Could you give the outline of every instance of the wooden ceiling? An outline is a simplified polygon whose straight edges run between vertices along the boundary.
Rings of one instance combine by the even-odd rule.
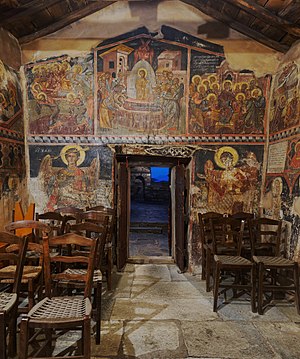
[[[204,13],[245,35],[269,47],[281,52],[286,52],[300,37],[300,0],[180,0],[190,5]],[[115,2],[107,0],[0,0],[0,26],[9,31],[23,44],[52,33],[84,17],[105,8]],[[135,0],[137,1],[154,2],[158,4],[159,0]]]

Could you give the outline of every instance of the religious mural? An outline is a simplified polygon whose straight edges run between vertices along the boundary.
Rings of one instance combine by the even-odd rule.
[[[93,60],[91,55],[86,58],[78,58],[62,57],[40,62],[26,66],[27,89],[29,110],[30,115],[29,122],[29,132],[32,134],[89,134],[93,133]]]
[[[213,211],[223,213],[234,213],[242,211],[247,212],[258,212],[261,177],[261,166],[263,155],[263,146],[225,146],[205,146],[200,150],[197,151],[195,159],[195,177],[192,198],[192,206],[198,212]]]
[[[189,88],[189,132],[192,134],[199,134],[203,133],[212,134],[220,133],[241,134],[260,134],[264,133],[264,128],[266,108],[266,93],[268,88],[269,82],[267,78],[256,78],[253,72],[247,71],[233,72],[229,67],[225,60],[220,66],[211,66],[205,73],[201,67],[191,68],[191,76]],[[192,61],[194,56],[192,51]]]
[[[20,183],[24,180],[26,171],[25,161],[24,146],[23,108],[20,81],[17,73],[12,69],[7,66],[0,60],[0,146],[0,197],[9,194],[13,196],[13,200],[20,200]]]
[[[112,158],[111,151],[106,147],[88,147],[75,144],[51,147],[35,146],[30,146],[30,157],[35,159],[34,165],[31,168],[31,182],[32,192],[37,200],[38,211],[52,211],[59,207],[70,206],[81,208],[98,205],[100,203],[107,206],[111,206],[112,194],[111,182],[112,170]]]
[[[187,112],[186,99],[188,95],[188,75],[191,64],[187,62],[188,48],[195,47],[193,60],[197,66],[210,71],[224,59],[223,47],[206,42],[171,28],[163,26],[161,32],[165,41],[156,40],[156,35],[151,34],[145,29],[127,34],[121,37],[104,41],[96,51],[97,61],[97,85],[98,123],[100,133],[109,132],[127,134],[133,133],[160,134],[185,134],[187,130],[186,126]]]
[[[271,104],[270,123],[270,132],[277,132],[299,125],[300,106],[299,97],[299,66],[293,62],[288,62],[275,77]]]

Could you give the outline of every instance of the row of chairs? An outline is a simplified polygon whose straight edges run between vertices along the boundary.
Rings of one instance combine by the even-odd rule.
[[[49,219],[49,214],[37,215],[37,221],[19,221],[10,223],[5,228],[7,232],[0,232],[1,252],[0,259],[1,263],[0,276],[1,289],[0,300],[0,317],[5,318],[0,325],[0,341],[4,349],[6,342],[6,327],[9,332],[8,350],[0,352],[0,359],[5,358],[8,351],[8,357],[13,357],[16,349],[16,319],[19,312],[30,311],[21,321],[20,350],[19,358],[27,358],[28,334],[35,327],[43,327],[46,331],[49,346],[46,345],[46,354],[51,352],[51,328],[59,326],[63,328],[82,328],[82,342],[82,358],[89,357],[90,345],[90,312],[96,322],[96,344],[100,343],[102,277],[100,267],[104,251],[112,231],[111,217],[101,211],[90,210],[81,212],[80,216],[71,216],[58,212]],[[28,293],[28,304],[27,308],[21,308],[19,297],[22,292]],[[14,235],[22,228],[28,228],[27,235],[18,236]],[[84,291],[84,300],[75,300],[74,294]],[[52,295],[68,294],[69,296],[53,301]],[[8,298],[2,293],[14,293],[13,300],[8,302]],[[14,252],[14,261],[10,256]],[[54,286],[49,285],[54,280]],[[92,292],[93,287],[93,299],[91,302]]]
[[[202,279],[206,281],[206,290],[210,291],[212,287],[211,282],[213,278],[214,303],[213,310],[218,311],[218,298],[223,293],[226,299],[227,290],[231,289],[235,298],[250,291],[252,311],[263,315],[264,308],[274,299],[275,292],[285,292],[295,291],[295,302],[298,313],[300,313],[299,298],[299,284],[298,263],[284,257],[285,251],[285,241],[282,237],[282,221],[265,218],[254,218],[254,214],[242,213],[230,216],[212,212],[199,214],[199,218],[202,247]]]

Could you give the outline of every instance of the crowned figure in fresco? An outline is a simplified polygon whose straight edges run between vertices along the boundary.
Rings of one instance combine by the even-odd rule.
[[[94,196],[98,181],[100,164],[99,158],[94,158],[89,167],[78,167],[85,161],[85,151],[87,150],[78,145],[68,145],[63,147],[60,153],[61,160],[67,167],[52,167],[52,157],[48,154],[42,160],[39,172],[39,179],[41,182],[44,189],[48,196],[48,201],[45,210],[50,211],[60,207],[71,206],[82,208],[83,207],[90,206]]]

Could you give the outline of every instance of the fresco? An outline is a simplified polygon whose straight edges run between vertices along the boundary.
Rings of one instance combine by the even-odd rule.
[[[270,132],[276,132],[299,125],[300,104],[299,99],[299,67],[295,62],[290,62],[284,66],[280,72],[276,76],[274,80],[274,89],[272,95],[270,119]]]
[[[22,98],[20,82],[17,73],[13,70],[7,66],[0,60],[0,126],[3,127],[15,130],[23,134],[24,132],[22,114],[23,116],[22,102]]]
[[[220,64],[224,55],[220,46],[204,42],[189,35],[163,25],[161,34],[165,41],[160,41],[143,29],[144,35],[139,31],[130,33],[103,43],[96,51],[97,61],[97,95],[99,132],[127,133],[166,134],[179,134],[186,133],[187,108],[185,99],[188,95],[188,73],[191,65],[187,61],[189,46],[197,47],[194,51],[198,66],[203,65],[206,69],[208,63],[210,68]],[[210,50],[205,49],[205,46],[210,46]]]
[[[214,211],[222,213],[233,213],[242,211],[249,212],[258,212],[261,175],[261,166],[263,155],[263,146],[206,146],[197,152],[195,158],[195,177],[192,198],[192,208],[198,212]]]
[[[268,84],[268,80],[264,78],[256,78],[253,72],[249,71],[234,72],[229,67],[225,60],[220,66],[216,66],[214,70],[211,66],[208,72],[204,73],[202,68],[199,69],[192,67],[189,89],[189,132],[192,134],[199,134],[204,133],[211,134],[220,133],[243,134],[255,133],[264,134],[264,129],[266,106],[266,93]],[[194,56],[192,51],[192,61]]]
[[[30,158],[35,159],[31,168],[31,182],[32,192],[37,199],[36,203],[40,212],[51,211],[64,206],[72,206],[81,208],[103,204],[107,206],[111,205],[112,195],[111,181],[112,171],[112,160],[111,151],[106,147],[87,147],[74,144],[63,146],[52,146],[48,147],[38,146],[30,146]]]
[[[26,172],[24,143],[23,140],[24,135],[23,114],[23,108],[20,81],[18,75],[14,70],[10,68],[0,60],[0,129],[1,133],[0,138],[0,197],[9,196],[14,201],[19,200],[21,195],[21,185],[24,181]]]
[[[86,58],[71,58],[67,57],[51,59],[26,66],[27,89],[29,110],[30,115],[29,122],[29,132],[32,134],[89,134],[93,133],[93,60],[91,55]]]

